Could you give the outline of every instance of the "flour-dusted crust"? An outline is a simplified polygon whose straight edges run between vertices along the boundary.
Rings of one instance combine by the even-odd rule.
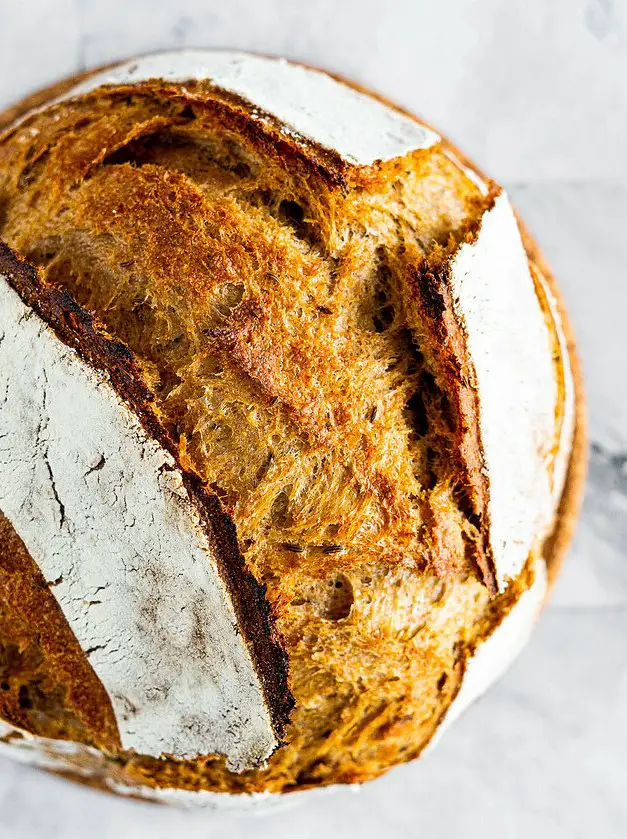
[[[556,341],[557,345],[553,354],[554,369],[552,375],[547,375],[546,364],[544,373],[545,395],[552,390],[551,379],[556,383],[557,391],[553,406],[558,429],[556,445],[552,429],[547,439],[553,443],[551,455],[545,459],[554,507],[558,505],[565,485],[576,431],[576,383],[564,320],[563,307],[558,300],[555,285],[544,273],[539,263],[544,261],[517,219],[517,230],[512,227],[510,214],[510,241],[514,242],[513,251],[519,253],[518,240],[520,236],[524,251],[524,259],[528,263],[530,276],[535,284],[536,295],[545,319],[551,341]],[[480,189],[484,195],[489,195],[491,182],[465,161],[451,148],[446,148],[445,153]],[[520,276],[525,286],[530,287],[523,267]],[[509,203],[504,191],[499,200]],[[536,328],[542,330],[536,319]],[[475,241],[475,250],[479,247]]]
[[[89,77],[57,100],[81,96],[103,85],[125,85],[155,79],[165,82],[184,82],[192,80],[209,80],[216,87],[237,95],[254,107],[250,117],[263,121],[269,116],[281,125],[281,130],[298,142],[303,138],[336,154],[346,162],[358,166],[369,166],[378,161],[401,157],[409,152],[431,146],[440,140],[438,135],[418,122],[364,94],[336,81],[324,72],[292,63],[282,58],[274,58],[246,53],[215,50],[186,50],[153,54],[122,63]]]
[[[0,422],[3,454],[0,458],[0,503],[43,572],[70,625],[112,699],[123,748],[157,756],[163,753],[184,757],[214,752],[226,754],[234,768],[251,768],[270,755],[277,743],[261,688],[217,568],[212,547],[171,455],[146,435],[138,420],[116,395],[103,374],[98,375],[63,344],[5,281],[0,288],[0,391],[4,393]]]
[[[181,55],[165,54],[129,62],[90,79],[78,87],[52,92],[72,99],[96,90],[98,84],[121,85],[120,90],[149,79],[152,91],[182,89],[189,101],[205,96],[206,85],[183,87],[186,81],[201,81],[209,76],[216,91],[225,91],[234,98],[223,100],[243,110],[248,121],[283,138],[282,154],[298,148],[315,165],[323,161],[326,172],[341,184],[344,176],[351,179],[350,170],[358,173],[353,182],[358,182],[360,167],[376,169],[375,161],[388,161],[413,150],[428,149],[440,138],[414,119],[369,98],[364,92],[346,98],[347,88],[330,80],[325,74],[272,59],[192,50]],[[517,653],[522,639],[529,632],[537,611],[524,605],[543,597],[540,584],[544,578],[536,567],[535,582],[527,591],[515,579],[526,558],[512,562],[512,554],[503,547],[495,552],[490,523],[485,530],[487,552],[494,556],[490,571],[502,591],[510,578],[508,607],[493,636],[488,626],[465,661],[464,678],[449,712],[442,716],[447,725],[464,702],[485,688]],[[554,421],[551,426],[553,449],[544,462],[550,497],[540,492],[544,527],[533,528],[529,543],[537,545],[554,525],[554,512],[571,449],[573,388],[570,367],[567,357],[560,368],[551,370]],[[520,267],[526,259],[517,230],[507,223],[506,213],[494,211],[502,197],[498,197],[477,229],[470,231],[467,241],[449,254],[448,268],[457,267],[457,279],[467,274],[463,261],[476,262],[463,248],[480,251],[483,226],[509,230]],[[553,295],[551,283],[534,270],[533,278],[542,292],[535,301],[535,323],[542,320],[560,354],[573,348],[563,331],[563,311]],[[466,308],[451,306],[460,326],[468,313],[473,324],[463,332],[467,365],[484,391],[494,384],[493,371],[481,366],[481,346],[474,340],[481,335],[481,321],[465,299]],[[211,807],[212,792],[174,789],[160,779],[158,790],[119,779],[107,763],[104,786],[124,794],[145,794],[158,800],[201,799]],[[494,509],[491,491],[494,478],[499,487],[498,473],[483,473],[487,523],[496,514],[505,530],[515,528],[505,504]],[[444,141],[445,154],[487,196],[494,188]],[[481,424],[482,414],[476,410],[478,451],[485,457],[485,441],[493,428]],[[446,275],[450,291],[459,293],[464,283],[456,283],[454,269]],[[527,268],[525,291],[534,285]],[[567,488],[573,484],[572,459]],[[344,108],[350,119],[343,121],[340,113]],[[461,271],[454,261],[462,254]],[[547,559],[555,559],[550,550]],[[536,416],[547,417],[539,410]],[[360,118],[364,122],[355,130]]]
[[[466,336],[469,358],[475,375],[483,466],[487,474],[488,496],[489,539],[499,590],[520,572],[538,536],[548,533],[554,514],[552,475],[554,463],[556,413],[559,396],[551,348],[551,338],[538,300],[513,211],[505,194],[501,193],[484,216],[474,241],[463,244],[451,259],[449,277],[455,313]]]
[[[115,388],[105,365],[96,371],[73,349],[67,347],[40,316],[44,313],[78,323],[78,310],[52,310],[62,302],[38,286],[36,275],[3,250],[0,294],[0,372],[3,401],[0,424],[3,447],[0,462],[1,505],[44,574],[75,635],[110,696],[123,748],[153,755],[170,754],[180,757],[211,753],[224,753],[235,770],[252,767],[267,758],[278,744],[273,718],[245,634],[251,627],[238,628],[238,612],[221,572],[220,541],[206,523],[207,514],[168,452],[149,435]],[[20,297],[13,284],[40,309],[36,313]],[[84,337],[75,336],[75,344],[89,354]],[[84,315],[83,327],[93,328]]]
[[[100,751],[80,743],[37,737],[25,730],[0,720],[0,757],[6,757],[18,763],[51,772],[55,772],[98,790],[137,800],[173,806],[182,809],[201,809],[215,813],[231,812],[261,814],[283,810],[297,803],[304,794],[310,799],[313,794],[329,795],[329,787],[292,793],[288,796],[266,792],[242,794],[232,794],[200,790],[179,789],[171,787],[158,787],[135,784],[125,773],[123,766],[108,758]],[[356,793],[362,788],[356,785],[352,788]]]
[[[558,428],[556,445],[553,452],[553,462],[551,488],[555,508],[558,506],[564,490],[576,432],[576,391],[573,367],[568,349],[568,342],[563,318],[557,298],[548,280],[537,265],[530,261],[532,274],[539,287],[538,296],[546,302],[545,314],[550,332],[557,344],[553,354],[556,365],[556,380],[558,387],[558,398],[556,406],[556,419]]]
[[[21,764],[52,772],[57,772],[103,791],[114,793],[121,796],[177,806],[182,808],[201,807],[215,811],[264,811],[276,808],[284,798],[268,793],[260,793],[245,795],[230,795],[207,791],[194,791],[133,785],[125,775],[123,767],[107,757],[100,751],[82,743],[39,737],[33,735],[27,731],[0,720],[0,757],[8,757]]]

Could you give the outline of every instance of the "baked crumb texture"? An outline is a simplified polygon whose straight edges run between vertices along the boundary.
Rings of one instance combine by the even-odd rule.
[[[480,354],[491,344],[475,345],[467,275],[482,271],[469,255],[495,212],[512,213],[500,188],[470,175],[430,131],[421,148],[365,165],[293,131],[237,94],[203,81],[147,80],[101,87],[27,115],[0,139],[0,237],[9,246],[0,253],[0,272],[66,344],[107,377],[150,435],[171,453],[212,528],[226,528],[222,569],[282,745],[255,768],[232,772],[224,754],[186,758],[150,756],[122,748],[113,704],[39,567],[7,519],[0,517],[0,716],[24,733],[87,744],[81,759],[99,749],[98,772],[115,784],[223,792],[283,792],[322,784],[362,782],[422,753],[460,690],[468,660],[504,621],[537,578],[543,539],[550,531],[561,490],[563,463],[572,436],[572,390],[567,353],[546,295],[536,294],[513,215],[507,231],[523,262],[533,341],[547,383],[542,404],[522,427],[512,416],[512,429],[534,434],[527,510],[513,536],[523,553],[507,551],[494,493],[507,493],[507,478],[486,468],[493,453],[482,425],[482,399],[491,400],[487,434],[507,437],[508,427],[495,428],[495,394],[482,389]],[[510,409],[535,396],[528,371],[512,369]],[[493,282],[508,276],[507,255],[491,269]],[[483,328],[508,333],[508,324],[488,322]],[[507,442],[513,450],[533,444],[515,437]],[[124,360],[105,348],[126,347]],[[5,741],[29,737],[12,730]]]

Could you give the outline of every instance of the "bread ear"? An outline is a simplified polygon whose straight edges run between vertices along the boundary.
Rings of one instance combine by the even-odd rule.
[[[291,706],[285,658],[271,621],[262,589],[243,565],[232,524],[216,500],[176,463],[173,443],[155,415],[149,384],[127,347],[114,340],[68,294],[44,285],[35,270],[0,244],[1,299],[0,390],[4,395],[0,433],[12,456],[0,458],[0,508],[12,522],[43,573],[79,643],[111,699],[123,748],[157,756],[165,753],[180,757],[224,753],[233,769],[251,768],[266,759],[278,745]]]
[[[478,222],[470,227],[465,238],[446,252],[440,248],[424,261],[416,283],[416,318],[428,324],[433,346],[438,348],[433,358],[456,416],[457,449],[471,520],[477,530],[477,558],[489,589],[500,592],[520,573],[537,539],[550,532],[564,480],[565,462],[572,445],[574,417],[574,387],[566,347],[553,345],[562,332],[555,320],[558,315],[549,294],[536,284],[512,208],[505,193],[497,190]]]

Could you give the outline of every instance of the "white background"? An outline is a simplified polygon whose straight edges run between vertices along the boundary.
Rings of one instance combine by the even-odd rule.
[[[426,117],[455,140],[508,189],[551,260],[569,304],[585,365],[592,441],[590,477],[583,518],[572,554],[532,643],[506,677],[447,734],[438,750],[420,763],[398,769],[356,794],[343,790],[296,805],[283,813],[255,817],[213,816],[204,812],[186,813],[114,799],[0,760],[0,838],[5,839],[104,839],[184,837],[303,837],[335,836],[512,839],[627,837],[627,280],[625,264],[627,233],[627,0],[239,0],[0,0],[0,108],[43,84],[86,67],[144,51],[185,46],[228,46],[286,55],[334,70],[367,84]]]

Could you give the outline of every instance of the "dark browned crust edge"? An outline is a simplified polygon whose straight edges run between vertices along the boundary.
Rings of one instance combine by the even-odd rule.
[[[455,317],[450,282],[451,259],[463,243],[475,241],[479,234],[484,215],[469,226],[461,242],[451,242],[448,248],[435,248],[429,256],[425,257],[411,278],[415,298],[419,303],[419,312],[433,345],[438,347],[437,358],[431,358],[436,374],[441,381],[450,400],[450,407],[455,416],[456,464],[459,473],[464,476],[464,489],[467,500],[472,508],[469,517],[477,532],[475,560],[484,582],[492,596],[498,593],[496,566],[490,542],[489,482],[483,466],[484,455],[478,420],[479,412],[479,395],[476,387],[474,367],[468,353],[463,327]],[[499,191],[493,188],[486,199],[484,212],[491,208]]]
[[[219,500],[204,489],[197,477],[179,465],[174,442],[160,423],[153,408],[153,396],[131,351],[125,344],[110,337],[100,323],[77,303],[68,292],[48,286],[43,282],[36,269],[23,260],[6,245],[0,241],[0,270],[23,301],[43,319],[63,342],[94,368],[105,373],[117,393],[133,411],[148,434],[173,456],[183,476],[184,484],[200,515],[204,528],[212,543],[220,574],[233,603],[239,630],[248,648],[260,680],[277,739],[281,744],[294,702],[288,684],[288,662],[265,593],[265,586],[260,585],[248,569],[238,546],[235,526],[220,504]]]

